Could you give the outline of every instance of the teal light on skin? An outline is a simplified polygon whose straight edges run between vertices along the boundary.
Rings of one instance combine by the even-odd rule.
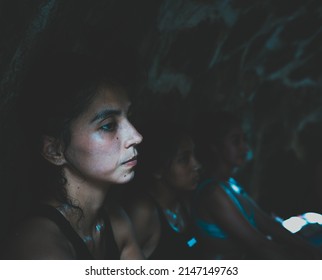
[[[95,228],[96,228],[96,231],[101,231],[104,227],[104,225],[102,224],[97,224]]]

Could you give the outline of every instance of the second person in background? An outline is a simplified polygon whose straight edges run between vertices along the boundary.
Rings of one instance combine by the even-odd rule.
[[[153,121],[141,128],[145,139],[139,152],[141,163],[138,167],[133,187],[126,190],[132,190],[124,194],[126,198],[124,205],[133,223],[138,239],[139,243],[146,258],[151,259],[196,259],[200,258],[200,244],[192,223],[190,212],[190,195],[197,186],[199,179],[199,170],[200,166],[194,155],[194,143],[189,133],[180,126],[166,121]]]
[[[259,208],[255,202],[232,177],[235,169],[242,166],[245,162],[248,149],[240,120],[230,113],[223,111],[219,112],[204,113],[197,122],[196,149],[198,157],[204,168],[204,179],[198,188],[194,206],[194,211],[196,223],[206,245],[204,248],[205,258],[220,259],[304,259],[319,258],[317,253],[306,241],[296,237],[286,230],[276,221]]]

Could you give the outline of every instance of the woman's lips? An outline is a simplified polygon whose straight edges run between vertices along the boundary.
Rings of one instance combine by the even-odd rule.
[[[127,166],[132,167],[136,165],[137,165],[137,156],[134,156],[134,157],[122,163],[122,164]]]

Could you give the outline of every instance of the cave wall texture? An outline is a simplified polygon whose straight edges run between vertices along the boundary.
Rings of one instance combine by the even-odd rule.
[[[45,0],[1,0],[0,5],[0,32],[1,124],[8,130],[1,137],[1,152],[10,157],[10,150],[6,149],[5,141],[14,141],[15,128],[11,128],[6,119],[6,115],[18,91],[20,75],[24,70],[25,61],[39,43],[45,41],[49,48],[80,50],[91,53],[103,53],[112,41],[119,40],[137,49],[146,74],[146,80],[141,84],[136,103],[141,116],[148,114],[165,114],[169,117],[192,123],[196,115],[203,110],[228,109],[243,117],[245,130],[252,150],[253,158],[240,175],[240,180],[245,183],[245,188],[270,212],[290,214],[292,206],[285,210],[291,182],[287,176],[293,174],[286,169],[289,165],[287,154],[291,148],[294,131],[300,122],[309,115],[319,114],[321,106],[322,75],[320,70],[322,59],[322,2],[317,0],[261,0],[153,0]],[[10,209],[10,196],[17,196],[14,190],[6,190],[6,174],[2,174],[2,208]],[[5,165],[12,165],[20,170],[19,163],[6,161]],[[305,191],[305,185],[298,192]]]

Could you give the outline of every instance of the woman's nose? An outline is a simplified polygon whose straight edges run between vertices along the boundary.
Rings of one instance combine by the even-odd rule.
[[[128,138],[126,142],[125,143],[125,147],[128,148],[132,146],[133,146],[137,145],[141,143],[143,139],[142,135],[138,132],[134,126],[129,122],[128,133]]]
[[[195,156],[192,157],[192,162],[193,170],[195,171],[199,171],[201,169],[201,165],[198,160],[197,160]]]

